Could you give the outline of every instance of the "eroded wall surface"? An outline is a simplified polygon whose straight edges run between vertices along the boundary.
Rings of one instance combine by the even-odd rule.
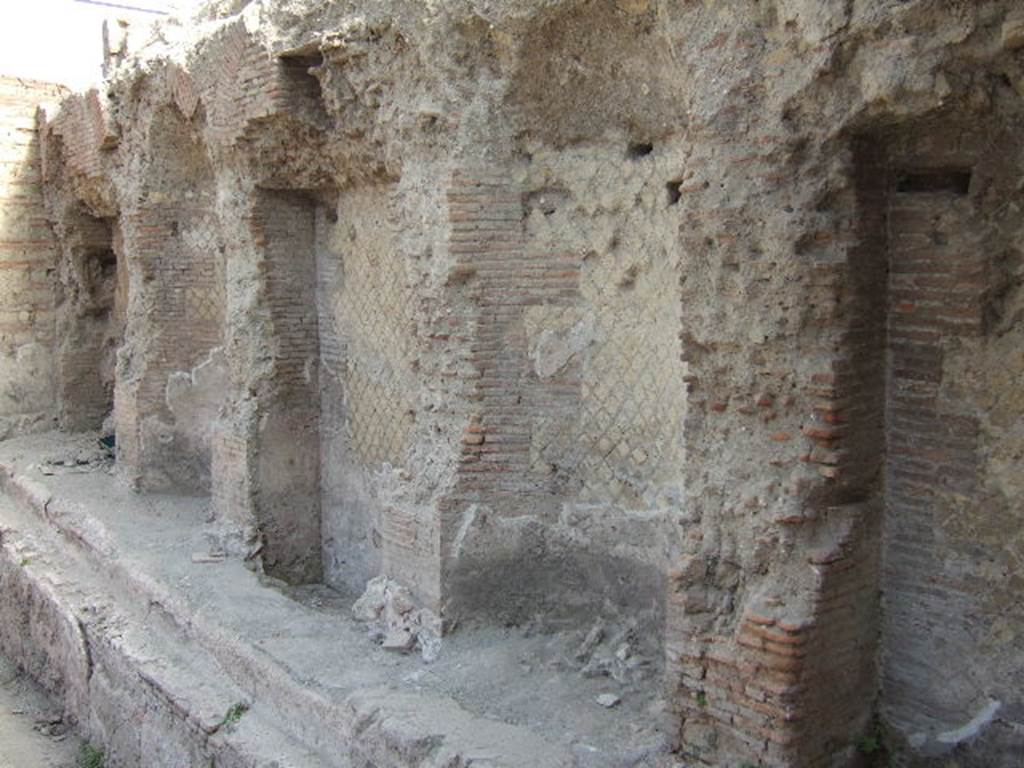
[[[451,630],[469,622],[586,627],[597,621],[633,634],[663,686],[681,761],[707,765],[817,766],[855,764],[870,744],[883,742],[897,764],[1001,765],[1022,748],[1020,552],[1021,205],[1024,20],[1014,3],[857,2],[660,3],[643,0],[555,0],[535,3],[373,4],[211,6],[198,27],[166,26],[162,37],[113,65],[106,92],[75,95],[47,114],[44,141],[49,210],[62,247],[61,285],[97,311],[59,313],[92,350],[120,350],[91,377],[95,391],[58,376],[63,423],[94,423],[112,398],[120,472],[138,487],[210,493],[215,516],[242,525],[266,572],[295,583],[320,580],[355,591],[377,574],[401,582]]]
[[[55,329],[56,275],[58,244],[47,221],[41,182],[39,138],[36,128],[36,112],[41,103],[57,99],[62,95],[59,87],[34,81],[3,77],[0,81],[0,433],[5,437],[27,432],[50,429],[55,425],[56,407],[55,375],[57,339]]]

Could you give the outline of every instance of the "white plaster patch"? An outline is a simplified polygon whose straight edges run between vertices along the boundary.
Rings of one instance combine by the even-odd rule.
[[[563,369],[573,357],[595,341],[597,337],[596,325],[593,315],[588,315],[574,323],[568,330],[545,329],[539,334],[531,352],[535,371],[541,379],[550,378]]]
[[[228,372],[223,347],[212,349],[207,357],[190,372],[174,372],[169,376],[165,395],[168,408],[174,416],[177,429],[195,435],[209,433],[217,417],[228,387]]]
[[[938,734],[936,738],[937,742],[944,745],[955,746],[977,735],[992,722],[1001,706],[1000,701],[990,700],[987,704],[977,715],[964,725],[958,728]]]

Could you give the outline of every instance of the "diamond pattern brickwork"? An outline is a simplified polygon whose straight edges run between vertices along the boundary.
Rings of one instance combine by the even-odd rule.
[[[347,356],[344,377],[348,410],[347,431],[353,449],[365,463],[372,465],[389,462],[396,466],[402,463],[413,421],[413,404],[409,393],[414,391],[410,363],[414,339],[413,299],[403,255],[393,244],[389,193],[377,190],[367,193],[367,199],[356,206],[367,205],[369,216],[352,230],[354,240],[343,248],[343,287],[338,296],[339,333],[347,342]]]
[[[581,392],[579,413],[554,413],[538,420],[534,427],[531,467],[536,472],[549,472],[560,466],[574,469],[583,500],[644,506],[653,502],[653,496],[676,476],[682,459],[680,440],[685,401],[678,347],[678,314],[672,298],[677,279],[672,263],[654,265],[633,278],[636,284],[624,289],[622,283],[623,268],[613,256],[587,262],[581,276],[581,304],[573,307],[553,307],[543,325],[556,328],[592,322],[594,340],[582,355],[579,372]]]

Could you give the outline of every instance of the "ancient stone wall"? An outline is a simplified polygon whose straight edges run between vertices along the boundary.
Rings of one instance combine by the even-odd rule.
[[[0,434],[6,436],[52,428],[55,422],[57,393],[54,383],[57,364],[55,318],[57,257],[59,246],[48,224],[42,195],[39,140],[36,128],[36,111],[41,103],[61,98],[63,92],[57,86],[5,77],[0,79],[0,359]]]
[[[215,517],[247,527],[249,553],[272,576],[357,590],[378,574],[403,584],[450,629],[474,623],[585,629],[596,621],[629,633],[664,692],[680,759],[700,765],[851,766],[881,741],[898,764],[953,756],[965,765],[997,764],[1022,745],[1019,558],[1021,429],[1021,144],[1024,20],[1010,2],[661,3],[644,0],[554,0],[550,2],[291,6],[255,1],[187,32],[177,27],[113,68],[105,91],[71,97],[48,115],[43,140],[49,211],[60,241],[65,344],[56,362],[60,420],[67,427],[101,424],[112,395],[120,472],[138,487],[210,493]]]

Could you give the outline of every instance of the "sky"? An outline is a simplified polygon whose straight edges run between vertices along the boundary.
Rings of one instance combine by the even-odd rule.
[[[160,18],[162,13],[191,4],[196,0],[0,0],[0,74],[66,84],[76,89],[86,88],[98,82],[101,76],[102,54],[102,23],[104,19],[124,18],[135,24],[146,24]]]

